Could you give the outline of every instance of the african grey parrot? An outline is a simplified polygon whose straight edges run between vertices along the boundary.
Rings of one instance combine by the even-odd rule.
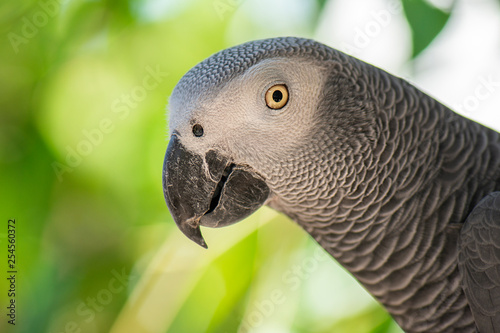
[[[201,62],[185,74],[174,89],[169,102],[171,135],[163,166],[163,185],[166,202],[177,225],[186,236],[206,248],[199,226],[220,227],[234,223],[248,216],[264,204],[287,215],[304,229],[357,279],[387,310],[406,332],[500,332],[500,134],[460,116],[405,81],[368,64],[312,40],[288,37],[253,41],[221,51]]]

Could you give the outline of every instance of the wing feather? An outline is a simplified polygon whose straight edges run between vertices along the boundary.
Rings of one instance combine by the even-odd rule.
[[[473,210],[467,219],[461,231],[459,245],[459,254],[458,263],[462,279],[462,286],[464,290],[474,317],[478,329],[480,333],[500,332],[500,192],[494,192],[485,197]]]

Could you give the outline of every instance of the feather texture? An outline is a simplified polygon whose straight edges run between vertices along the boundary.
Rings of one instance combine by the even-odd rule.
[[[480,333],[500,332],[500,192],[494,192],[481,201],[474,209],[468,218],[461,232],[459,250],[459,267],[464,283],[464,289]]]

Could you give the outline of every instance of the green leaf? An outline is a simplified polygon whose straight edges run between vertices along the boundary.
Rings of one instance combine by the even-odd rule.
[[[441,31],[450,17],[451,9],[448,11],[444,11],[436,7],[424,0],[402,0],[404,12],[411,29],[413,38],[412,44],[413,48],[412,57],[414,58],[422,52],[434,39]]]
[[[329,0],[316,0],[316,1],[318,4],[318,8],[320,12],[324,9],[325,6],[328,1]]]

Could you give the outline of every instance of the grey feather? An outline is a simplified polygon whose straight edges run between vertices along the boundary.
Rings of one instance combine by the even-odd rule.
[[[477,325],[481,333],[500,332],[500,192],[494,192],[482,200],[473,210],[467,219],[461,232],[459,247],[459,267],[464,283],[464,289]]]
[[[267,204],[287,215],[305,229],[324,248],[358,279],[370,293],[380,301],[406,332],[474,332],[478,319],[470,310],[484,303],[480,289],[485,288],[498,297],[498,274],[500,238],[485,237],[489,229],[498,230],[500,223],[485,213],[486,204],[478,202],[490,193],[500,190],[500,134],[460,116],[405,81],[379,69],[314,41],[296,38],[277,38],[247,43],[219,52],[196,66],[181,79],[170,98],[171,129],[183,134],[186,147],[201,154],[209,147],[216,147],[234,162],[250,166],[262,176],[272,192]],[[247,109],[250,100],[229,108],[223,99],[240,92],[245,93],[262,78],[254,73],[268,66],[265,60],[285,73],[307,67],[310,74],[303,74],[304,80],[290,81],[290,86],[309,79],[321,88],[298,89],[290,103],[290,113],[283,112],[283,119],[276,126],[277,137],[264,125],[258,126],[253,122],[233,124],[230,120]],[[202,141],[189,137],[189,129],[194,120],[213,128],[225,124],[212,138],[208,135]],[[465,296],[458,267],[459,241],[461,237],[461,261],[465,270],[465,289],[476,296]],[[293,109],[293,102],[303,102],[305,90],[310,91],[310,104]],[[496,269],[481,266],[484,258]],[[294,62],[294,67],[279,64],[287,61]],[[476,206],[463,231],[461,227]],[[495,303],[495,312],[500,310],[500,304]],[[498,311],[492,316],[498,321]]]

